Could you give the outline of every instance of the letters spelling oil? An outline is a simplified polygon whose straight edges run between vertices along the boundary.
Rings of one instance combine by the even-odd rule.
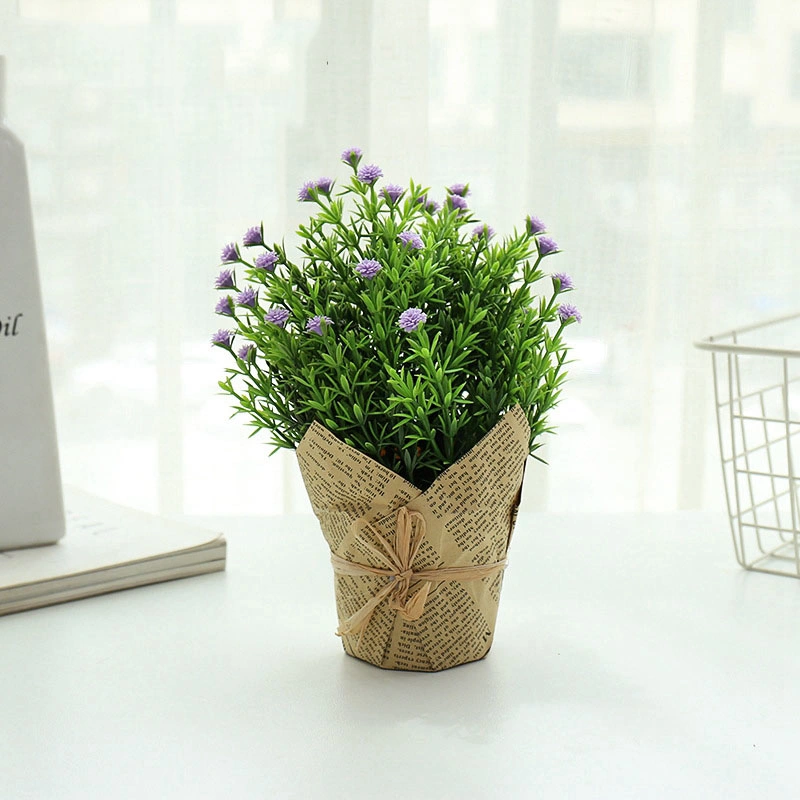
[[[7,337],[10,336],[15,336],[19,335],[19,322],[23,315],[22,313],[18,313],[13,318],[13,324],[12,321],[12,317],[8,317],[4,325],[0,321],[0,335]]]

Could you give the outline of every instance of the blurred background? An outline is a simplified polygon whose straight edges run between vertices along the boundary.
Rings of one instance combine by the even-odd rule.
[[[308,212],[295,198],[303,181],[323,174],[344,178],[339,152],[358,145],[392,182],[421,181],[440,199],[448,183],[470,181],[472,209],[503,235],[532,213],[544,219],[564,251],[547,265],[572,274],[584,323],[570,327],[574,361],[544,454],[549,467],[530,460],[523,504],[530,509],[602,511],[724,507],[713,408],[710,356],[692,348],[692,340],[800,308],[800,283],[794,257],[800,229],[800,3],[793,0],[339,0],[0,0],[0,52],[8,57],[7,123],[26,143],[49,339],[64,481],[142,509],[199,514],[303,512],[308,506],[292,453],[270,454],[265,439],[250,439],[243,418],[229,420],[230,402],[215,386],[228,361],[208,340],[221,324],[213,312],[220,248],[263,220],[267,239],[294,242],[291,232]]]

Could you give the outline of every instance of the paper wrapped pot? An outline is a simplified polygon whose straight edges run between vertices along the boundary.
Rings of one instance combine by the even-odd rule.
[[[515,406],[461,459],[446,469],[425,492],[364,454],[345,444],[321,424],[314,422],[297,447],[297,457],[309,498],[331,552],[340,635],[347,654],[386,669],[436,671],[484,658],[492,644],[507,551],[516,518],[528,448],[530,428],[522,408]]]

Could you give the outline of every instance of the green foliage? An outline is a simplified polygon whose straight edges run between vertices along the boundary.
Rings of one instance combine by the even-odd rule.
[[[499,242],[463,229],[476,219],[447,202],[440,212],[430,213],[426,189],[413,183],[400,201],[393,203],[356,178],[357,161],[350,182],[336,194],[310,188],[308,198],[320,208],[300,229],[302,263],[291,262],[282,244],[271,247],[279,258],[274,273],[241,259],[236,268],[259,293],[254,309],[237,303],[237,292],[243,288],[234,274],[231,302],[237,337],[255,346],[244,358],[237,356],[237,347],[220,344],[235,359],[220,387],[235,398],[234,414],[246,414],[254,434],[266,429],[276,448],[295,448],[314,419],[323,424],[344,441],[425,489],[441,471],[464,455],[515,403],[523,406],[531,425],[530,452],[536,451],[547,428],[547,413],[556,402],[565,376],[566,347],[561,333],[574,319],[560,319],[557,299],[563,290],[559,279],[544,280],[548,296],[536,294],[534,285],[545,277],[537,238],[525,230]],[[407,333],[398,326],[399,315],[408,308],[420,308],[428,317],[416,330]],[[362,277],[354,267],[364,259],[376,259],[383,267],[372,280]],[[277,307],[291,313],[285,328],[268,321],[264,314]],[[419,250],[397,239],[404,230],[420,234],[425,246]],[[304,326],[316,314],[331,318],[318,335]]]

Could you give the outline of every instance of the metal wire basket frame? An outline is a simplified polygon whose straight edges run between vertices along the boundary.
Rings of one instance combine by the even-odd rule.
[[[800,349],[757,346],[744,343],[755,331],[772,339],[779,325],[783,334],[792,322],[800,322],[800,312],[722,333],[694,343],[695,347],[712,352],[715,404],[723,479],[734,547],[738,563],[746,569],[785,576],[800,577],[800,507],[796,467],[800,454],[796,449],[795,439],[800,433]],[[789,336],[789,341],[800,342],[799,336]]]

